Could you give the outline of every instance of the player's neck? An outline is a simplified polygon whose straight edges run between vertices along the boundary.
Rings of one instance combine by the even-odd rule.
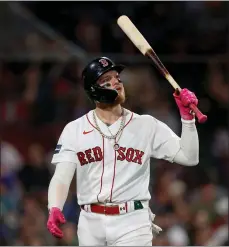
[[[123,112],[121,105],[111,106],[113,107],[102,108],[96,107],[95,111],[97,116],[105,123],[110,125],[117,121],[122,115],[122,110]]]

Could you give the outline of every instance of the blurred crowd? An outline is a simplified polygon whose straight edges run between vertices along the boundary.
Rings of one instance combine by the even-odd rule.
[[[158,53],[179,56],[180,61],[166,61],[166,66],[174,77],[182,86],[194,91],[199,99],[199,106],[209,119],[204,125],[197,124],[200,142],[200,162],[198,166],[189,168],[159,160],[152,159],[150,189],[152,197],[150,205],[156,216],[155,221],[164,231],[153,240],[153,246],[210,245],[228,245],[228,213],[229,133],[228,122],[229,88],[228,59],[220,60],[218,56],[229,54],[228,39],[229,26],[227,22],[228,11],[224,2],[194,2],[157,3],[137,2],[92,3],[88,9],[89,3],[70,2],[66,3],[55,3],[55,9],[51,15],[48,7],[44,8],[41,2],[25,2],[26,7],[30,8],[40,18],[91,54],[118,53],[130,58],[121,77],[126,88],[127,100],[124,107],[140,114],[149,114],[164,122],[180,136],[181,130],[180,117],[172,96],[173,90],[147,61],[139,63],[131,62],[131,56],[138,53],[126,37],[118,31],[114,19],[121,14],[127,14],[136,22]],[[81,72],[86,62],[73,58],[67,62],[47,61],[1,61],[0,66],[0,113],[2,130],[1,157],[1,177],[0,181],[1,195],[0,236],[2,245],[78,245],[77,234],[77,223],[80,210],[77,201],[74,177],[64,211],[68,223],[63,226],[64,239],[56,240],[46,231],[47,209],[47,190],[54,168],[50,162],[58,138],[65,124],[81,116],[94,107],[93,103],[88,99],[82,87]],[[40,50],[39,36],[34,35],[30,40],[27,35],[25,40],[30,49]],[[185,57],[190,54],[203,55],[213,55],[207,60],[186,62]],[[117,62],[124,62],[120,57]],[[49,41],[46,47],[50,47]]]

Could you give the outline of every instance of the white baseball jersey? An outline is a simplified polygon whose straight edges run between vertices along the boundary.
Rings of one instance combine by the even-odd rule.
[[[148,189],[150,176],[150,157],[167,160],[172,162],[180,147],[179,143],[180,139],[168,126],[151,116],[147,115],[139,115],[125,109],[126,117],[125,126],[118,143],[120,147],[116,152],[114,149],[114,140],[110,140],[103,137],[95,127],[93,119],[93,111],[89,111],[89,113],[76,120],[71,122],[66,125],[59,139],[52,161],[53,165],[60,162],[72,162],[76,164],[77,174],[77,196],[79,205],[103,202],[121,203],[133,200],[150,200],[150,194]],[[121,118],[109,127],[97,117],[97,123],[104,134],[110,136],[110,132],[114,135],[119,130],[121,122]]]

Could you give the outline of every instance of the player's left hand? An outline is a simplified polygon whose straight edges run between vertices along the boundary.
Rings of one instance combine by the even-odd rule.
[[[64,224],[66,222],[65,218],[63,214],[59,208],[54,207],[50,209],[49,218],[48,217],[47,227],[51,234],[57,238],[61,238],[63,237],[63,233],[59,227],[60,224]]]
[[[190,108],[189,107],[190,104],[193,104],[197,106],[198,102],[198,100],[195,94],[189,90],[185,88],[178,92],[179,93],[175,92],[173,95],[174,97],[177,105],[179,109],[182,119],[187,120],[191,120],[195,117],[192,113]]]

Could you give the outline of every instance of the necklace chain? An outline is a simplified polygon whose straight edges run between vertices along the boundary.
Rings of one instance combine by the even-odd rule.
[[[97,122],[95,111],[93,111],[93,116],[94,122],[96,126],[96,128],[103,137],[112,140],[110,139],[114,139],[114,141],[117,137],[122,131],[124,127],[125,123],[125,117],[123,112],[122,117],[121,123],[119,129],[115,135],[112,134],[109,128],[110,127],[107,127],[109,132],[110,132],[111,136],[105,135],[101,130]]]

